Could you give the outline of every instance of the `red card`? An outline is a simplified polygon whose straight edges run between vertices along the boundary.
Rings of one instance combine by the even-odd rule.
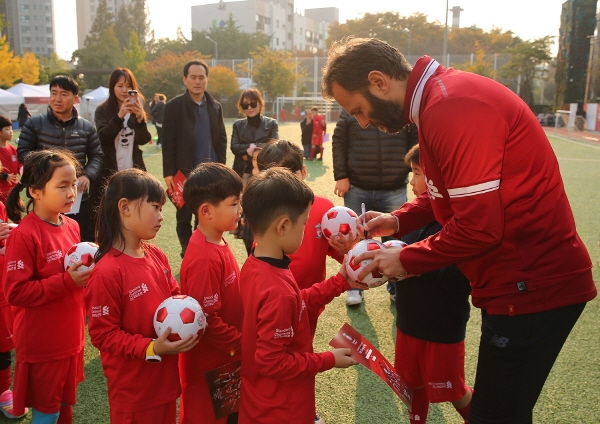
[[[176,175],[173,177],[173,181],[175,188],[174,190],[168,189],[167,191],[167,195],[171,201],[176,207],[177,209],[181,209],[185,204],[183,196],[183,187],[187,178],[184,175],[181,171],[177,171]]]
[[[238,411],[239,407],[241,380],[240,370],[241,366],[240,359],[220,367],[206,372],[205,377],[208,384],[214,411],[217,419],[227,416],[232,413]]]
[[[396,373],[394,368],[386,358],[362,335],[346,322],[329,343],[333,348],[349,348],[352,350],[351,357],[367,368],[378,376],[391,388],[407,407],[410,411],[412,408],[412,390],[408,387],[403,379]]]

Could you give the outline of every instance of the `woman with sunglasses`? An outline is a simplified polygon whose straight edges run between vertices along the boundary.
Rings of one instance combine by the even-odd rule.
[[[276,120],[262,115],[264,108],[264,101],[260,92],[255,89],[246,89],[241,94],[238,104],[238,110],[245,118],[237,120],[233,125],[233,130],[231,142],[231,150],[235,156],[233,166],[233,168],[241,177],[248,166],[250,172],[252,165],[252,153],[256,147],[262,147],[265,143],[271,139],[278,139],[278,124]]]

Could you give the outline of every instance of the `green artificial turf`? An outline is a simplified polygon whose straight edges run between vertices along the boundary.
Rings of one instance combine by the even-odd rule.
[[[564,347],[544,388],[534,411],[534,423],[596,423],[600,414],[600,361],[598,357],[600,342],[600,302],[596,299],[588,305]],[[317,375],[317,411],[328,424],[409,423],[405,408],[386,385],[365,368],[359,366],[344,370],[336,369]],[[600,229],[600,189],[600,148],[594,145],[576,144],[566,140],[550,138],[558,157],[568,196],[575,215],[578,231],[590,252],[594,266],[594,278],[597,284],[600,276],[598,272]],[[363,304],[349,309],[345,304],[345,294],[333,301],[321,316],[314,343],[316,351],[329,350],[328,342],[344,322],[348,322],[375,344],[389,360],[393,361],[395,330],[394,319],[395,309],[390,303],[386,289],[382,287],[366,292]],[[97,351],[89,343],[86,347],[86,379],[79,387],[78,402],[74,410],[74,424],[108,423],[108,408],[105,383]],[[336,205],[344,203],[332,193],[334,185],[330,143],[326,143],[324,162],[307,162],[307,182],[317,194],[330,198]],[[164,208],[165,222],[155,241],[166,253],[169,258],[174,274],[178,276],[181,260],[179,256],[180,248],[175,231],[175,209],[169,202]],[[473,307],[467,329],[465,364],[467,383],[472,386],[475,376],[480,320],[480,312]],[[435,404],[430,407],[428,423],[463,423],[450,404]],[[147,169],[162,180],[162,152],[153,144],[144,147]],[[300,144],[300,127],[298,123],[280,124],[280,136]],[[226,236],[241,266],[246,256],[242,241]],[[328,258],[328,276],[334,274],[340,268],[338,263]],[[232,165],[233,157],[228,151],[228,164]],[[30,415],[18,422],[30,423]],[[232,122],[227,122],[227,129],[230,136]],[[0,423],[15,422],[1,417]]]

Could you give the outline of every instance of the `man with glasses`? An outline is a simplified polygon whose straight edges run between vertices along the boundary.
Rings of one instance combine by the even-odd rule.
[[[208,162],[218,162],[224,164],[226,160],[227,138],[223,117],[222,107],[206,90],[209,72],[207,64],[199,60],[194,60],[187,63],[183,69],[183,82],[187,89],[184,93],[174,98],[165,105],[162,136],[163,156],[163,174],[168,190],[175,190],[174,178],[179,170],[186,177],[198,164]],[[176,230],[182,248],[181,257],[183,257],[192,233],[191,221],[192,213],[185,205],[176,212]]]

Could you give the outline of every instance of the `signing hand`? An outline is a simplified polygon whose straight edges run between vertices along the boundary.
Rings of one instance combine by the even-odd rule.
[[[167,330],[163,332],[163,334],[154,341],[154,351],[157,355],[172,354],[176,354],[188,351],[198,344],[198,335],[189,335],[185,338],[181,340],[172,342],[167,339],[171,332],[171,328],[167,328]]]
[[[368,211],[365,215],[366,226],[363,226],[363,215],[361,215],[356,219],[358,233],[363,234],[366,230],[368,233],[370,238],[395,234],[397,230],[397,220],[395,216],[374,211]]]

